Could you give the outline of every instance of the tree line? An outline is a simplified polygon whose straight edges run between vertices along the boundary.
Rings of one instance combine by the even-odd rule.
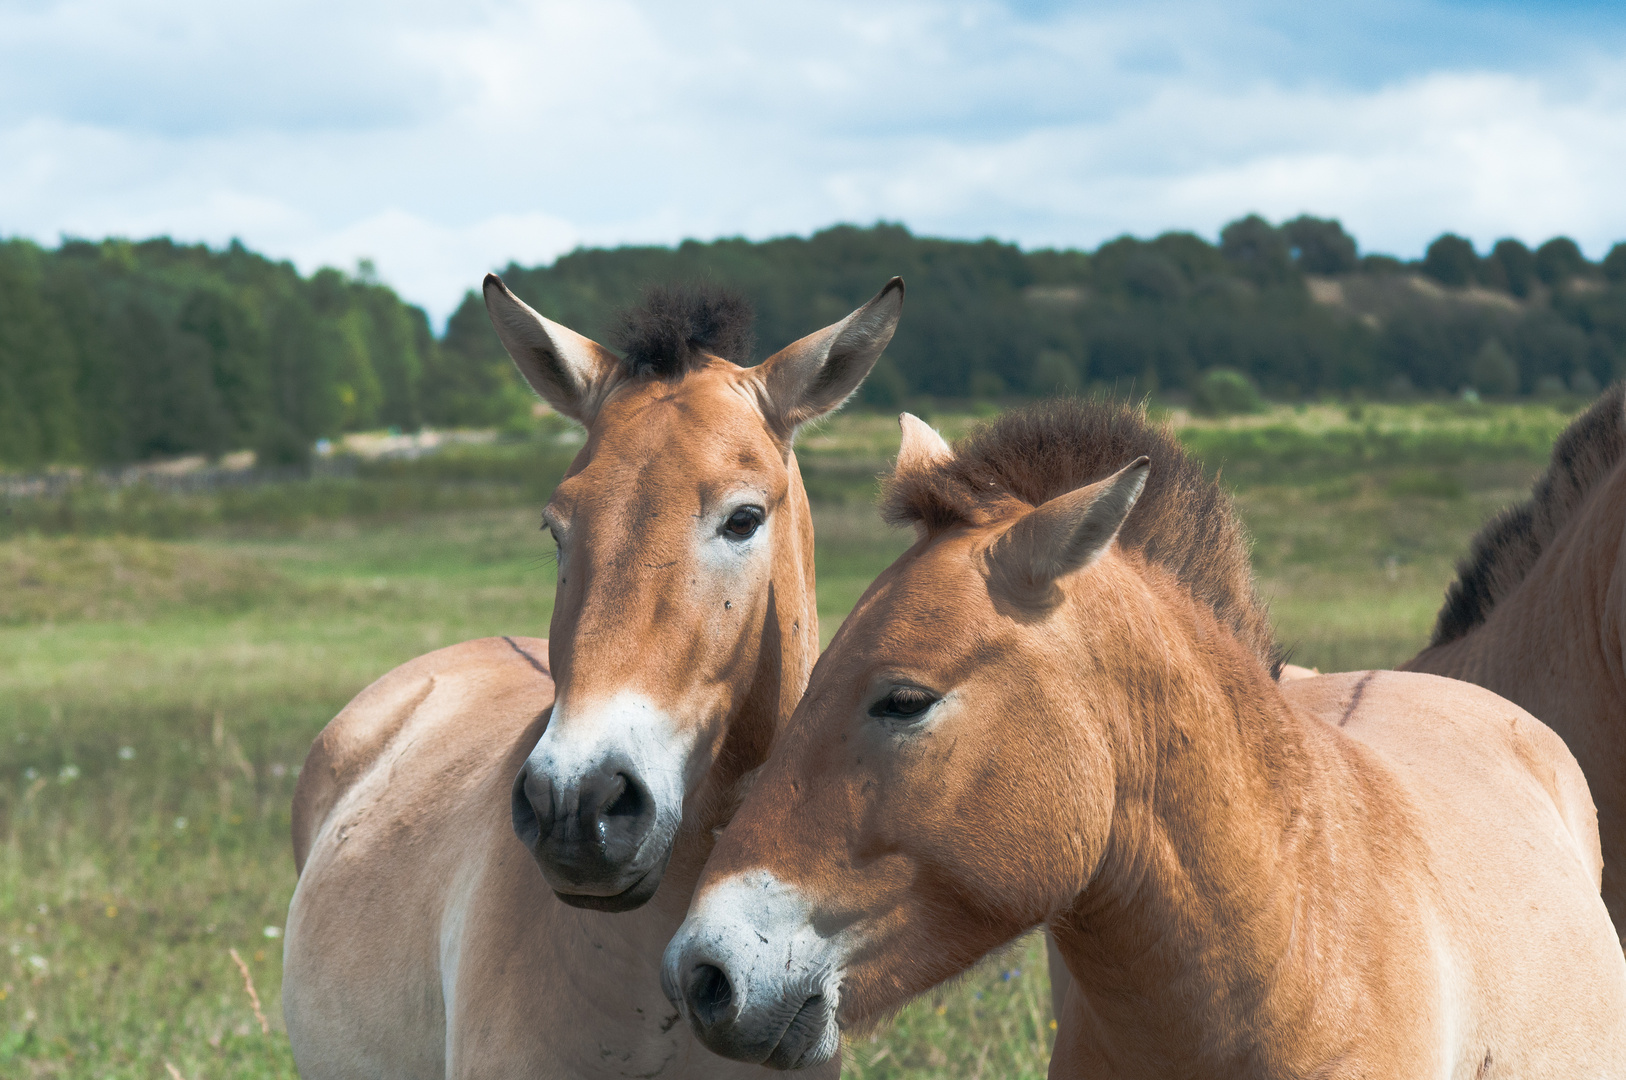
[[[996,398],[1098,389],[1179,399],[1220,372],[1283,399],[1330,395],[1589,393],[1626,372],[1626,243],[1595,264],[1562,236],[1534,248],[1503,239],[1482,255],[1465,238],[1444,234],[1414,263],[1362,252],[1338,222],[1305,216],[1276,225],[1252,215],[1225,226],[1216,244],[1190,233],[1113,240],[1090,252],[916,237],[901,225],[839,226],[804,237],[577,250],[544,267],[509,266],[502,274],[514,291],[550,317],[603,340],[617,313],[651,284],[705,280],[739,289],[757,307],[758,356],[849,313],[895,273],[906,277],[910,294],[899,332],[861,394],[872,406],[892,408],[916,398]],[[253,448],[266,463],[300,461],[315,439],[361,428],[518,423],[530,401],[490,329],[477,290],[470,291],[437,340],[424,314],[374,279],[365,264],[353,275],[326,268],[308,277],[235,244],[219,250],[158,241],[68,241],[52,251],[18,239],[0,244],[0,461],[15,467],[52,462],[120,462],[165,455]]]
[[[264,464],[298,464],[307,458],[314,440],[349,430],[492,421],[524,399],[517,385],[481,403],[460,400],[447,371],[470,361],[442,351],[425,315],[362,270],[350,276],[328,268],[302,277],[289,262],[273,262],[234,243],[219,251],[157,239],[138,243],[67,241],[53,251],[19,239],[0,243],[0,464],[27,467],[53,463],[118,463],[165,456],[253,449]]]
[[[1553,239],[1532,251],[1517,240],[1502,240],[1483,258],[1461,237],[1443,235],[1417,263],[1362,253],[1338,222],[1305,216],[1275,226],[1253,215],[1226,225],[1216,245],[1188,232],[1112,240],[1094,251],[1022,249],[993,241],[963,242],[916,237],[902,226],[836,227],[803,239],[691,241],[677,246],[576,251],[543,268],[507,267],[505,281],[541,311],[588,332],[610,324],[613,312],[648,282],[708,279],[738,288],[758,307],[759,350],[780,345],[853,309],[895,272],[906,277],[910,293],[897,336],[863,392],[868,401],[890,407],[918,394],[962,398],[1102,389],[1178,396],[1215,369],[1240,373],[1275,398],[1293,399],[1311,395],[1456,393],[1467,387],[1498,397],[1565,389],[1586,393],[1626,372],[1626,243],[1592,264],[1569,238]],[[491,356],[498,347],[473,294],[451,318],[443,346],[473,358]]]

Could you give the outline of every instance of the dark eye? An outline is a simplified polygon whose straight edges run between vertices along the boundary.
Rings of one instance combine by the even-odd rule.
[[[911,719],[920,716],[939,700],[935,695],[917,687],[896,687],[870,708],[869,712],[872,717],[894,719]]]
[[[763,520],[763,512],[760,508],[747,506],[740,508],[733,512],[723,525],[723,533],[736,539],[748,539],[756,532]]]
[[[562,528],[559,519],[554,516],[550,509],[543,512],[541,525],[542,530],[548,533],[556,546],[561,546],[560,539]]]

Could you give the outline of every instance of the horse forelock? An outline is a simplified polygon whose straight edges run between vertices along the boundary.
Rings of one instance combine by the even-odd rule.
[[[916,462],[897,470],[883,481],[883,514],[892,524],[919,524],[932,534],[957,524],[984,525],[1102,479],[1144,453],[1152,460],[1146,486],[1119,533],[1118,544],[1169,572],[1216,615],[1273,674],[1281,661],[1266,609],[1256,593],[1249,556],[1249,540],[1228,498],[1166,428],[1150,423],[1143,409],[1105,400],[1058,399],[1006,412],[955,443],[952,456]]]
[[[1586,498],[1626,455],[1626,380],[1610,386],[1590,408],[1568,426],[1555,443],[1548,469],[1535,484],[1529,499],[1494,516],[1472,540],[1468,556],[1458,564],[1458,577],[1449,587],[1429,643],[1434,648],[1462,638],[1486,621],[1492,609],[1524,580],[1544,552],[1573,519]]]
[[[744,366],[750,359],[754,343],[752,306],[740,293],[705,283],[689,286],[652,286],[645,291],[641,306],[624,309],[616,314],[610,341],[623,352],[624,376],[634,379],[646,378],[675,379],[704,366],[715,356]]]

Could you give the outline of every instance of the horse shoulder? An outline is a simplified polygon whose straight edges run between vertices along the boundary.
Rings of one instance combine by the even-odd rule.
[[[381,760],[382,755],[436,688],[517,666],[530,668],[528,678],[546,678],[550,694],[553,682],[547,667],[547,640],[522,637],[494,637],[467,641],[419,656],[386,673],[360,692],[324,728],[312,744],[298,778],[292,806],[292,833],[296,870],[302,871],[325,821],[346,793]]]

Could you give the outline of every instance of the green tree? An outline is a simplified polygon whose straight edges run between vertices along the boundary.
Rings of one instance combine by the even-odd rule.
[[[1281,225],[1280,230],[1287,241],[1292,255],[1299,268],[1308,273],[1332,275],[1352,272],[1359,264],[1356,241],[1346,233],[1338,221],[1302,215]]]
[[[1626,246],[1617,245],[1597,269],[1562,237],[1534,252],[1506,238],[1478,263],[1466,239],[1446,236],[1432,244],[1422,268],[1447,282],[1479,281],[1527,298],[1537,281],[1596,276],[1595,288],[1543,291],[1539,303],[1494,308],[1458,296],[1428,297],[1384,279],[1413,267],[1381,254],[1363,256],[1337,222],[1304,215],[1276,227],[1254,215],[1226,226],[1217,245],[1186,231],[1111,240],[1093,251],[1027,250],[993,240],[966,242],[917,237],[900,225],[840,226],[804,236],[575,251],[543,267],[507,267],[508,284],[546,314],[604,341],[617,308],[636,301],[647,284],[709,280],[741,290],[757,307],[759,356],[846,315],[895,273],[909,280],[907,314],[860,399],[888,410],[926,395],[955,398],[1090,389],[1200,391],[1213,370],[1230,371],[1273,398],[1348,391],[1452,393],[1469,384],[1493,395],[1560,386],[1573,393],[1626,374]],[[322,270],[308,277],[232,242],[223,251],[159,238],[137,242],[66,240],[54,252],[23,241],[0,242],[0,466],[27,467],[54,461],[118,462],[156,455],[256,448],[266,464],[303,462],[316,438],[363,426],[526,424],[534,399],[492,333],[479,296],[471,290],[437,342],[425,315],[369,276]],[[1339,275],[1340,291],[1306,288],[1306,273]]]
[[[1601,269],[1607,280],[1617,283],[1626,282],[1626,242],[1614,244],[1602,262]]]
[[[1280,282],[1292,276],[1293,264],[1287,240],[1279,231],[1257,215],[1250,215],[1224,227],[1221,233],[1220,253],[1257,284],[1264,285]]]
[[[271,403],[265,361],[265,340],[256,314],[225,289],[201,288],[193,291],[183,303],[176,328],[206,343],[209,355],[207,378],[217,392],[223,413],[221,438],[213,444],[217,449],[250,446],[268,423]]]
[[[1482,269],[1482,275],[1486,283],[1492,287],[1502,289],[1518,297],[1525,297],[1537,280],[1535,257],[1523,243],[1515,239],[1505,238],[1495,244]]]
[[[0,246],[0,459],[33,465],[50,461],[75,460],[79,455],[74,381],[75,367],[70,341],[42,296],[42,253],[30,243],[14,241]]]
[[[1470,241],[1454,234],[1445,233],[1430,244],[1426,251],[1422,266],[1422,272],[1445,286],[1460,287],[1472,283],[1477,275],[1479,260]]]
[[[1591,352],[1588,336],[1581,328],[1567,321],[1555,311],[1538,311],[1530,314],[1517,325],[1511,345],[1521,371],[1521,388],[1527,392],[1535,392],[1545,381],[1567,387],[1572,372],[1586,366]]]
[[[1573,277],[1584,275],[1592,268],[1573,240],[1567,237],[1556,237],[1541,245],[1534,253],[1534,267],[1537,277],[1550,286],[1561,284]]]

